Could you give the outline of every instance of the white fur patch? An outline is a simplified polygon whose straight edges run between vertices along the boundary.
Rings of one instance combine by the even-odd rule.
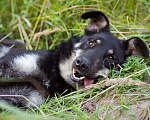
[[[83,51],[80,49],[76,50],[75,49],[75,54],[76,58],[81,55]]]
[[[38,106],[44,103],[45,99],[42,95],[42,94],[37,91],[34,91],[30,93],[30,95],[28,99],[34,103]],[[27,104],[28,106],[35,107],[32,103],[28,101]]]
[[[96,75],[100,75],[104,77],[108,77],[108,75],[110,72],[110,70],[106,68],[104,68],[100,70],[96,73],[94,74]]]
[[[101,29],[105,27],[106,27],[107,23],[105,20],[103,21],[102,21],[100,25],[102,26],[100,27]]]
[[[72,66],[73,62],[76,58],[82,54],[82,50],[78,49],[80,50],[75,50],[69,58],[70,59],[67,59],[59,63],[59,67],[61,76],[63,77],[66,82],[75,88],[76,88],[76,84],[72,81],[70,77],[72,73]]]
[[[73,46],[76,48],[78,48],[81,44],[82,43],[77,43]]]
[[[3,46],[3,47],[0,48],[0,58],[1,58],[7,54],[10,50],[11,48]]]
[[[50,87],[50,80],[46,80],[46,82],[44,84],[47,89],[51,88]]]
[[[113,54],[113,49],[111,49],[109,50],[108,51],[109,54]]]
[[[101,42],[101,40],[97,39],[99,40],[96,40],[99,45]]]
[[[93,20],[90,21],[87,26],[86,29],[90,31],[97,31],[97,32],[101,29],[102,29],[108,25],[106,24],[108,24],[106,20],[102,15],[101,20],[96,21],[96,22]]]
[[[26,74],[30,74],[34,72],[35,74],[38,70],[38,68],[37,61],[39,57],[37,54],[25,54],[21,56],[17,56],[16,59],[15,57],[12,63],[12,65],[13,69],[18,71],[19,72],[24,72]]]
[[[131,39],[129,42],[128,49],[135,49],[135,44],[134,46],[135,39]]]

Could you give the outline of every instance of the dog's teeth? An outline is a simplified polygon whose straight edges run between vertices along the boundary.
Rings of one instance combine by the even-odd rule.
[[[73,75],[75,78],[75,74],[76,72],[73,68]]]
[[[76,72],[73,68],[73,72],[75,75]]]
[[[81,77],[79,78],[75,76],[75,73],[77,73],[73,68],[73,77],[78,80],[82,80],[86,77]]]
[[[85,79],[83,78],[85,77],[77,78],[76,76],[76,79],[81,80]]]
[[[82,80],[86,77],[82,77],[80,79]]]

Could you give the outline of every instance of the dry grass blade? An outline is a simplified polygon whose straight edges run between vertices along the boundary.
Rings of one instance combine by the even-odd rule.
[[[147,68],[146,68],[137,72],[135,72],[135,73],[128,76],[123,79],[125,79],[129,78],[135,75],[135,74],[142,73],[145,71],[150,69],[150,67],[149,67]]]
[[[43,12],[47,2],[47,0],[44,0],[42,6],[40,13],[35,24],[35,28],[34,26],[30,39],[29,43],[31,41],[33,37],[38,24],[41,17],[41,15]]]
[[[115,26],[109,22],[112,27],[124,38],[127,39],[121,32],[117,30]]]
[[[37,38],[43,35],[47,35],[53,33],[57,31],[60,31],[61,29],[57,27],[52,30],[47,29],[42,32],[39,32],[34,35],[33,40],[35,42]]]
[[[142,111],[141,115],[139,116],[140,118],[140,120],[149,120],[150,118],[150,104],[149,107],[148,105],[146,109]]]
[[[5,36],[1,39],[0,38],[0,42],[1,42],[13,33],[14,32],[11,32]]]
[[[18,20],[19,24],[18,24],[22,32],[26,42],[30,50],[32,50],[33,49],[30,43],[29,44],[29,39],[23,26],[20,18]]]
[[[30,22],[27,18],[26,19],[24,15],[22,18],[27,24],[30,29],[32,28],[32,26]]]
[[[131,84],[140,86],[138,85],[144,85],[147,83],[143,82],[130,79],[120,78],[116,78],[114,79],[107,79],[103,80],[96,84],[91,84],[91,85],[86,87],[86,89],[97,88],[104,88],[105,86],[109,86],[115,84],[123,84],[130,85]]]

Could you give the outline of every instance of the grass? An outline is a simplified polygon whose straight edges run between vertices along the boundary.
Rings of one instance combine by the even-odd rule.
[[[121,39],[126,39],[130,38],[134,36],[139,37],[147,43],[147,46],[150,46],[150,26],[149,22],[150,18],[150,5],[148,0],[106,0],[108,1],[100,0],[59,0],[55,1],[41,0],[1,0],[0,5],[0,32],[7,36],[11,39],[16,40],[20,40],[26,43],[28,49],[52,49],[63,40],[67,41],[66,40],[70,38],[72,34],[75,35],[82,35],[84,28],[87,24],[87,21],[81,20],[80,15],[84,12],[92,10],[99,10],[105,13],[109,19],[111,24],[111,30],[113,34]],[[141,119],[147,117],[150,106],[146,106],[143,113],[141,109],[137,110],[139,112],[132,111],[132,106],[137,103],[144,104],[141,102],[149,103],[149,94],[150,86],[148,85],[141,86],[131,85],[119,85],[115,84],[111,86],[103,87],[94,87],[89,89],[76,91],[65,96],[61,95],[54,97],[49,100],[43,105],[39,106],[40,110],[44,112],[44,116],[37,108],[31,108],[28,110],[22,110],[0,103],[0,107],[7,109],[0,114],[1,119],[44,119],[76,119],[83,120],[94,119],[92,120],[101,119],[118,119],[121,110],[122,115],[127,116],[132,120],[136,114],[142,113]],[[135,80],[143,81],[149,83],[150,77],[150,58],[143,60],[143,58],[138,58],[130,57],[119,72],[112,69],[110,76],[111,79],[118,78],[124,78],[128,79],[129,77]]]

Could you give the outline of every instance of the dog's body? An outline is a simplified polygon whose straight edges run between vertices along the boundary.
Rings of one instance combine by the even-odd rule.
[[[92,18],[88,25],[85,29],[85,34],[80,37],[71,37],[68,42],[64,42],[59,45],[53,50],[39,50],[33,51],[22,49],[11,48],[4,46],[0,46],[0,76],[5,78],[16,77],[20,78],[31,77],[35,78],[52,96],[56,92],[61,93],[67,89],[70,91],[76,89],[76,84],[78,82],[79,88],[83,88],[93,83],[103,74],[107,76],[110,68],[117,68],[118,64],[123,64],[126,58],[131,55],[136,56],[142,56],[148,59],[149,53],[148,48],[144,42],[139,38],[135,37],[124,41],[120,40],[111,34],[109,27],[109,22],[106,16],[102,13],[98,11],[93,11],[82,14],[81,18],[85,19]],[[21,82],[5,82],[5,79],[3,79],[4,82],[0,83],[0,95],[23,95],[38,105],[44,103],[45,95],[35,88],[32,84],[28,83]],[[4,96],[0,98],[0,100],[16,106],[23,106],[27,105],[32,106],[29,102],[19,97],[8,97]]]

